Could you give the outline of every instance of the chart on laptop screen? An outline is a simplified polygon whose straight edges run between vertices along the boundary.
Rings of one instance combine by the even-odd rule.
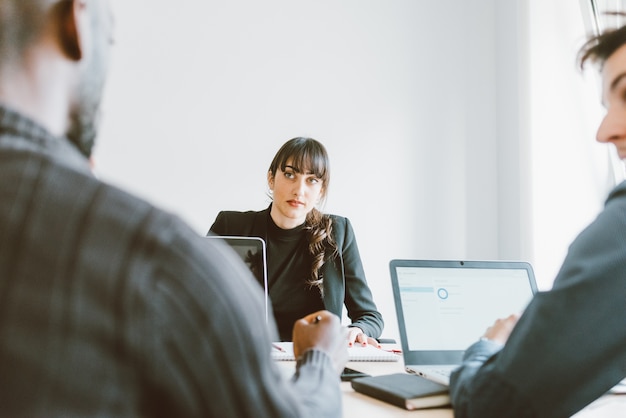
[[[476,340],[498,318],[507,316],[513,313],[521,313],[531,299],[533,294],[526,271],[522,269],[488,269],[474,268],[470,269],[413,267],[397,267],[398,280],[403,313],[408,343],[410,350],[463,350]]]

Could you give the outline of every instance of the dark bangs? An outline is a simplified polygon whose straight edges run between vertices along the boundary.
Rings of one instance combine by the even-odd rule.
[[[600,34],[592,37],[580,48],[577,58],[580,67],[582,70],[587,62],[598,63],[601,70],[608,58],[622,46],[626,43],[626,25],[618,28],[611,28],[606,30]],[[605,13],[611,15],[625,17],[625,14],[621,12]]]
[[[291,165],[296,172],[301,173],[311,173],[323,181],[324,185],[328,184],[330,175],[329,160],[325,147],[319,142],[311,138],[297,137],[286,142],[277,153],[272,162],[269,169],[273,176],[279,167],[281,171],[285,170],[288,160],[291,160]]]

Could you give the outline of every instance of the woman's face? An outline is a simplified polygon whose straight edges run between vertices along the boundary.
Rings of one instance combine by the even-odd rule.
[[[276,173],[268,173],[268,181],[269,187],[273,194],[273,202],[270,215],[278,227],[285,229],[291,229],[303,224],[308,213],[313,209],[323,196],[323,181],[310,172],[302,173],[296,172],[289,159],[286,164],[284,172],[278,167]]]

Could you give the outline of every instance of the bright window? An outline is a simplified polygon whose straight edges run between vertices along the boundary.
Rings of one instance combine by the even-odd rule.
[[[584,6],[570,0],[530,0],[530,107],[532,162],[533,263],[540,288],[547,289],[551,286],[571,242],[586,225],[593,220],[601,209],[608,192],[617,182],[624,178],[623,166],[618,161],[613,149],[595,141],[596,129],[604,113],[600,103],[599,77],[594,69],[581,73],[576,64],[577,51],[584,42],[588,31],[583,18]]]

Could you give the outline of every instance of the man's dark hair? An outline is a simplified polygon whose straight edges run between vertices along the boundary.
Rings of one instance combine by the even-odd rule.
[[[44,7],[46,0],[0,0],[0,57],[5,62],[12,60],[20,59],[22,53],[26,48],[30,42],[38,36],[45,20]],[[35,31],[34,28],[40,28]]]
[[[582,46],[578,54],[578,62],[581,69],[584,69],[587,62],[598,64],[601,69],[607,60],[617,49],[626,44],[626,25],[618,28],[607,29],[600,34],[592,37]],[[610,12],[609,15],[626,17],[626,13],[622,12]]]

